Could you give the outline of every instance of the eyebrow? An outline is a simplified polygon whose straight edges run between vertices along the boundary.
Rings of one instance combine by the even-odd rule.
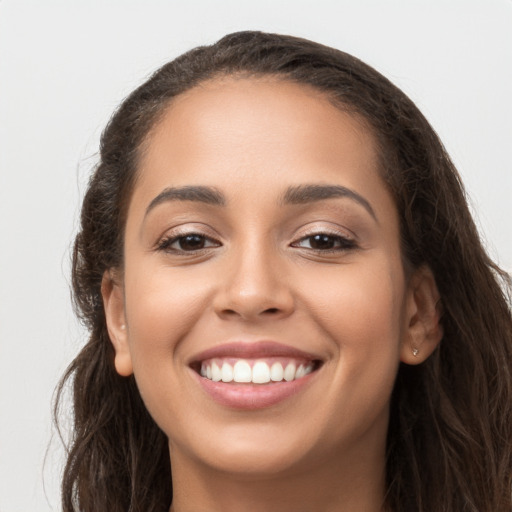
[[[226,205],[226,200],[223,194],[213,187],[205,186],[184,186],[182,187],[170,187],[166,188],[151,201],[146,210],[145,216],[158,205],[170,201],[192,201],[199,202],[211,205],[222,206]]]
[[[352,190],[346,187],[337,185],[309,184],[289,187],[283,195],[281,201],[284,204],[299,205],[334,198],[349,198],[361,205],[377,221],[376,215],[371,205],[364,197]],[[165,202],[172,201],[194,201],[216,206],[226,206],[226,198],[220,191],[213,187],[198,185],[196,186],[170,187],[166,188],[151,201],[146,210],[145,217],[153,209],[157,206]]]
[[[304,204],[334,198],[348,198],[358,203],[377,221],[376,215],[369,201],[355,191],[343,186],[337,185],[310,184],[289,187],[283,196],[282,201],[285,204]]]

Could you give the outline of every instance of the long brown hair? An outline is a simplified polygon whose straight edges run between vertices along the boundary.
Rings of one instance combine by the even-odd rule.
[[[162,67],[122,103],[102,135],[100,161],[91,178],[83,204],[80,229],[74,245],[72,279],[76,311],[90,331],[89,341],[71,364],[59,386],[59,398],[68,380],[73,383],[74,427],[62,484],[63,510],[90,512],[167,512],[172,501],[171,472],[166,438],[146,411],[133,378],[122,378],[114,371],[113,350],[107,332],[100,288],[104,270],[123,266],[123,236],[127,208],[137,176],[138,157],[151,130],[173,98],[204,81],[222,75],[268,75],[312,86],[328,96],[336,107],[364,117],[378,142],[382,175],[395,200],[400,217],[403,258],[407,266],[429,265],[435,276],[442,300],[444,338],[435,353],[421,366],[400,366],[393,393],[388,439],[386,508],[395,512],[510,512],[512,508],[512,326],[509,278],[487,257],[468,209],[461,180],[438,137],[414,104],[397,88],[375,70],[346,53],[299,38],[255,32],[229,34],[214,45],[196,48]],[[60,412],[57,398],[55,414]]]

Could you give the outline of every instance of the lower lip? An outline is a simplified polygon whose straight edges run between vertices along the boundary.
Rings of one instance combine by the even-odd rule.
[[[318,370],[311,373],[299,379],[289,382],[285,381],[265,384],[244,384],[216,382],[203,377],[191,370],[195,376],[202,388],[213,400],[221,405],[235,409],[252,410],[267,408],[277,404],[295,395],[304,390],[311,382],[315,377]]]

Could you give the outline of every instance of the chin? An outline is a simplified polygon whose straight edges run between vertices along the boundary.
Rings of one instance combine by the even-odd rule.
[[[210,451],[205,462],[211,469],[236,475],[241,478],[260,479],[270,476],[284,475],[308,469],[309,451],[298,451],[287,446],[276,446],[272,443],[268,443],[266,447],[245,441],[235,442],[227,449]]]

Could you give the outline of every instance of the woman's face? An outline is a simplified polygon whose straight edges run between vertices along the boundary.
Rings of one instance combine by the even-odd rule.
[[[191,462],[217,470],[250,474],[307,471],[320,464],[330,469],[341,462],[353,466],[384,457],[390,395],[402,353],[410,351],[408,331],[413,303],[400,257],[399,224],[395,205],[379,173],[374,138],[357,118],[339,110],[316,90],[271,78],[232,79],[210,81],[177,98],[150,135],[127,215],[124,272],[113,288],[103,287],[110,333],[116,350],[116,368],[123,376],[134,372],[143,400],[156,422],[169,437],[172,464]]]

